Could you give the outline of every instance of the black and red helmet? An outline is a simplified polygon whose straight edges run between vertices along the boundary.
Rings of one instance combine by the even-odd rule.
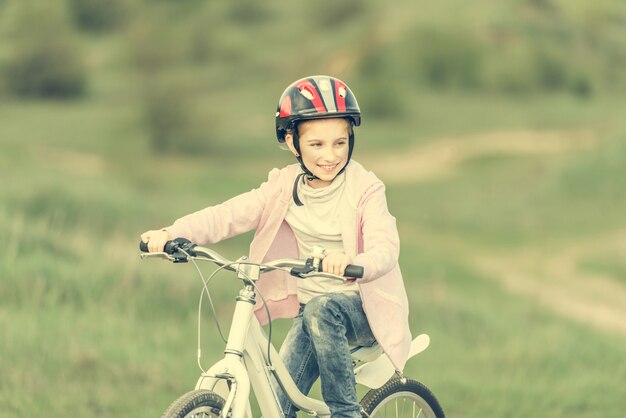
[[[286,131],[293,129],[297,122],[314,119],[344,117],[350,119],[354,126],[359,126],[361,121],[361,113],[355,96],[346,84],[337,78],[322,75],[318,75],[300,79],[291,84],[283,93],[279,101],[276,113],[276,134],[279,142],[285,142]]]

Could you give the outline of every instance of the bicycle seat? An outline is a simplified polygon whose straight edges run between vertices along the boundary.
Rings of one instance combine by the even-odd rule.
[[[351,347],[350,351],[352,358],[355,363],[363,363],[372,361],[379,357],[383,352],[383,351],[379,344],[376,342],[371,346],[357,346]]]

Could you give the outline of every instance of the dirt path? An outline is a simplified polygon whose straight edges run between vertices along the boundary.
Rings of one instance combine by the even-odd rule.
[[[591,255],[598,254],[605,250],[626,249],[626,230],[589,241],[547,251],[543,249],[526,250],[508,254],[482,255],[472,258],[471,264],[486,277],[500,283],[510,292],[527,297],[539,304],[567,318],[601,329],[619,334],[626,337],[626,287],[616,278],[601,274],[584,271],[580,267],[581,262]]]
[[[512,131],[508,132],[494,132],[455,138],[442,138],[425,145],[421,145],[402,150],[392,154],[387,153],[382,156],[378,155],[363,155],[358,158],[371,169],[387,182],[398,183],[432,180],[454,174],[461,165],[471,159],[487,155],[559,155],[567,153],[579,152],[591,149],[596,145],[595,136],[589,131]]]
[[[626,254],[626,230],[618,230],[613,233],[565,244],[559,247],[546,249],[539,245],[534,245],[524,249],[509,252],[487,249],[478,249],[456,238],[439,236],[429,238],[421,231],[412,236],[421,236],[467,257],[468,264],[483,276],[500,284],[509,292],[522,296],[567,318],[596,328],[626,336],[626,286],[616,278],[582,269],[580,264],[591,257],[611,253]],[[428,181],[452,175],[467,161],[484,155],[515,155],[519,156],[558,155],[581,152],[591,149],[597,145],[596,137],[589,131],[566,132],[558,131],[533,132],[529,131],[497,132],[457,138],[444,138],[426,145],[418,146],[390,155],[360,158],[364,163],[388,182],[397,183]]]
[[[484,278],[492,281],[510,293],[526,298],[531,302],[576,322],[626,337],[626,287],[622,281],[615,277],[598,273],[592,273],[581,268],[581,263],[589,258],[605,254],[626,254],[626,229],[578,241],[548,248],[533,245],[517,250],[509,250],[480,248],[458,236],[435,234],[431,232],[417,229],[412,225],[404,224],[399,226],[408,236],[417,237],[428,246],[444,248]]]

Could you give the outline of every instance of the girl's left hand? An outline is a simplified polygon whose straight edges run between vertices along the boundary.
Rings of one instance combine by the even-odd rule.
[[[323,272],[331,273],[337,275],[343,276],[345,271],[346,266],[352,262],[352,258],[341,252],[336,252],[334,253],[328,253],[322,261],[322,266]]]

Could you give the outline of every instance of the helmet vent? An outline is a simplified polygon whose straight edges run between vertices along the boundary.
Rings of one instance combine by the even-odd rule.
[[[313,100],[314,96],[313,95],[308,89],[304,88],[305,89],[301,89],[300,92],[303,96],[309,100]]]

